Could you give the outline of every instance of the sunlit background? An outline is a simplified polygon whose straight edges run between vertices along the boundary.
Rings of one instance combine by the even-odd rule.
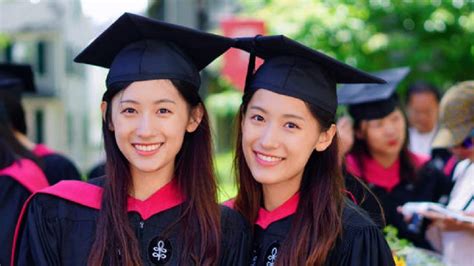
[[[104,89],[105,69],[73,63],[73,58],[94,38],[124,12],[130,12],[234,37],[259,34],[284,34],[357,67],[370,71],[399,66],[411,66],[412,72],[399,89],[402,94],[407,84],[415,80],[422,79],[432,82],[443,89],[457,81],[472,79],[474,66],[474,2],[469,0],[421,0],[333,0],[329,1],[289,0],[114,0],[0,0],[0,62],[28,63],[34,67],[37,92],[24,97],[29,129],[29,137],[34,141],[44,143],[72,158],[86,177],[89,170],[104,159],[101,135],[101,121],[99,106]],[[204,82],[201,91],[212,117],[215,138],[216,164],[222,189],[221,198],[226,198],[233,194],[231,167],[233,140],[233,121],[239,105],[246,67],[246,53],[232,51],[202,72]]]

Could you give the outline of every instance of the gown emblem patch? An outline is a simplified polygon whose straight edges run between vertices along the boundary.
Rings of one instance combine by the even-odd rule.
[[[277,258],[279,246],[281,245],[277,242],[275,242],[271,244],[267,250],[264,257],[266,266],[274,266]]]
[[[168,262],[171,257],[172,252],[172,248],[171,244],[169,240],[161,237],[156,237],[150,242],[148,250],[149,258],[152,263],[156,265],[164,265]]]

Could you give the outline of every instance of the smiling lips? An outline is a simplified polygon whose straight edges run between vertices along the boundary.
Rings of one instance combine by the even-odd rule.
[[[152,155],[156,153],[159,149],[161,147],[162,143],[158,143],[160,144],[132,144],[133,148],[134,147],[138,154],[146,156]]]
[[[273,156],[264,154],[254,151],[255,157],[256,155],[256,160],[260,165],[267,166],[273,166],[277,164],[283,160],[283,158],[281,157]]]

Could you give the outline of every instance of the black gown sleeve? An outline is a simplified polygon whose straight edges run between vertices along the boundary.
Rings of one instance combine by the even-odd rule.
[[[23,221],[23,225],[19,235],[19,242],[17,246],[16,257],[16,265],[24,266],[28,265],[49,266],[61,265],[59,251],[59,243],[60,239],[59,232],[60,228],[59,224],[59,220],[57,216],[57,205],[54,197],[39,194],[33,197],[29,205]]]
[[[221,206],[221,224],[222,232],[221,234],[222,238],[221,253],[219,265],[226,266],[232,266],[249,265],[250,260],[251,234],[250,227],[243,217],[237,212],[225,206]]]
[[[334,249],[330,255],[327,265],[370,266],[391,265],[395,265],[393,259],[391,251],[380,229],[374,224],[363,210],[349,202],[343,214],[343,232],[341,238],[338,240]]]
[[[0,176],[0,265],[10,265],[11,253],[15,229],[20,212],[24,203],[31,194],[28,190],[15,180],[9,176]]]
[[[361,180],[354,176],[346,172],[345,178],[345,182],[346,190],[352,194],[356,202],[355,202],[360,208],[364,209],[375,224],[382,230],[386,225],[386,221],[384,216],[383,203],[382,199],[378,198],[374,191],[371,190],[368,185]]]
[[[44,164],[44,172],[47,177],[49,184],[53,185],[62,180],[81,180],[81,175],[74,163],[67,158],[62,155],[54,153],[56,154],[50,154],[42,157]]]

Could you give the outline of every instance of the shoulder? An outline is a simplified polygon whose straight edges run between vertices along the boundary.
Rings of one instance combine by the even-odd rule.
[[[349,230],[354,231],[369,229],[373,229],[374,228],[378,230],[378,228],[375,223],[374,223],[366,212],[366,211],[359,207],[349,200],[345,199],[345,205],[343,210],[342,219],[343,230],[345,231]]]
[[[466,171],[474,171],[474,163],[470,159],[466,159],[461,161],[455,166],[454,171],[455,175],[458,175]]]
[[[247,227],[248,225],[245,218],[237,211],[234,209],[234,205],[235,199],[233,198],[224,202],[220,205],[221,215],[221,220],[223,224],[229,222],[233,224],[231,225],[238,225],[243,227]]]
[[[87,183],[90,184],[103,188],[106,182],[106,177],[104,176],[100,177],[94,178],[88,180]]]
[[[355,176],[361,176],[361,171],[357,163],[356,156],[352,154],[348,154],[345,158],[344,163],[345,163],[345,167],[348,173]]]
[[[63,155],[58,153],[51,153],[42,157],[46,164],[56,164],[53,166],[58,167],[71,167],[76,168],[76,167],[72,161],[70,159]]]
[[[220,205],[221,215],[221,222],[223,227],[226,228],[239,228],[244,229],[249,228],[249,225],[243,216],[238,212],[229,207],[224,205]]]
[[[60,182],[57,184],[42,190],[34,194],[29,205],[29,209],[39,211],[48,218],[75,217],[79,217],[81,213],[91,210],[95,211],[95,210],[100,209],[101,199],[101,190],[99,186],[81,181],[71,180],[66,180]]]
[[[416,168],[418,169],[423,166],[426,165],[427,162],[429,162],[430,158],[431,157],[420,154],[415,153],[410,151],[409,153],[411,160],[412,160],[415,167]]]
[[[367,246],[372,247],[374,252],[381,248],[386,249],[387,247],[382,231],[372,220],[366,212],[351,202],[347,201],[346,205],[343,211],[342,223],[343,229],[338,245],[339,251],[348,252],[353,249],[362,246]]]

